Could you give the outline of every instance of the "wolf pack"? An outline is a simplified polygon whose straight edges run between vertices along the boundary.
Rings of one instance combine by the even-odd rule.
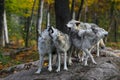
[[[81,22],[73,19],[69,21],[65,26],[67,30],[67,33],[64,33],[57,29],[52,26],[47,26],[47,27],[41,34],[41,36],[39,36],[38,43],[39,61],[38,69],[35,73],[39,74],[41,71],[43,66],[44,60],[45,55],[48,54],[48,71],[52,72],[51,71],[53,70],[52,66],[53,58],[53,53],[57,54],[56,60],[56,64],[57,66],[56,72],[60,72],[61,68],[61,57],[63,57],[63,68],[64,70],[68,70],[68,65],[72,65],[73,64],[72,60],[72,56],[77,54],[81,61],[86,67],[88,65],[88,61],[89,57],[90,59],[93,64],[97,64],[97,63],[94,58],[91,51],[94,49],[92,48],[96,48],[97,53],[96,56],[100,56],[99,50],[101,49],[99,48],[105,48],[105,45],[103,39],[104,38],[108,35],[108,32],[102,28],[97,25],[93,23],[87,23]],[[82,54],[78,53],[81,51],[82,51]]]

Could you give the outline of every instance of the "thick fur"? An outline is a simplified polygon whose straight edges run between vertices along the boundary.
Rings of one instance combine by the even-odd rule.
[[[91,61],[96,64],[96,63],[92,55],[91,54],[91,50],[88,50],[91,48],[96,44],[100,41],[98,40],[100,40],[108,34],[108,32],[103,29],[98,27],[99,26],[95,27],[96,25],[95,24],[91,24],[91,25],[87,23],[84,25],[82,23],[82,27],[79,28],[78,26],[81,26],[79,21],[73,20],[67,23],[69,24],[65,25],[69,28],[70,32],[70,34],[72,41],[73,45],[77,48],[79,49],[83,49],[81,50],[84,51],[84,54],[87,54],[87,57],[85,61],[85,65],[87,65],[87,60],[89,56],[91,56],[89,57],[93,60]]]
[[[52,59],[51,61],[52,56],[52,52],[55,50],[55,46],[54,46],[50,36],[49,37],[48,29],[45,29],[42,33],[40,37],[39,35],[38,45],[39,57],[40,61],[38,70],[36,72],[37,74],[40,73],[44,62],[44,58],[45,54],[48,54],[49,55],[49,59],[48,70],[51,71],[52,71]]]
[[[67,27],[71,28],[72,29],[79,29],[77,30],[85,29],[83,30],[90,29],[92,27],[97,27],[99,26],[93,23],[84,23],[79,21],[73,20],[72,20],[68,22]],[[105,47],[105,45],[102,38],[100,41],[98,41],[97,45],[96,43],[97,49],[97,55],[99,58],[99,48],[100,46],[103,50]],[[93,46],[92,48],[94,48]]]
[[[49,27],[49,32],[53,42],[56,48],[58,56],[58,67],[56,71],[59,72],[61,67],[61,63],[60,65],[61,61],[61,54],[64,53],[64,70],[68,70],[67,65],[67,51],[69,50],[70,46],[71,45],[70,40],[68,35],[63,33],[56,29],[52,27],[50,29]]]

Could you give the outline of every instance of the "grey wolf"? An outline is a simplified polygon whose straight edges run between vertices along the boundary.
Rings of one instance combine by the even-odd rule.
[[[92,60],[92,62],[96,64],[96,63],[93,57],[90,52],[92,50],[88,50],[93,46],[98,43],[101,39],[107,35],[108,35],[108,32],[101,28],[97,27],[95,27],[96,25],[95,24],[91,24],[91,25],[86,23],[85,26],[81,25],[83,26],[79,28],[78,26],[80,26],[80,22],[78,21],[73,20],[69,22],[67,22],[69,23],[65,25],[68,27],[70,31],[70,35],[73,45],[77,48],[83,50],[81,51],[85,51],[84,52],[87,56],[85,60],[85,65],[87,65],[87,60],[89,56]]]
[[[48,54],[49,55],[49,59],[48,70],[51,71],[52,71],[52,62],[51,57],[52,59],[52,53],[55,49],[55,47],[52,41],[50,36],[49,35],[48,28],[44,30],[41,34],[41,36],[39,36],[38,43],[38,47],[39,57],[39,61],[40,61],[38,70],[36,72],[37,74],[40,73],[44,62],[44,58],[45,54]]]
[[[78,29],[78,30],[82,29],[87,30],[85,29],[90,29],[92,27],[99,27],[99,26],[93,23],[85,23],[78,21],[72,19],[72,20],[67,23],[67,26],[72,29],[75,28],[73,29]],[[105,47],[105,45],[103,39],[99,40],[101,41],[98,41],[97,45],[96,43],[97,49],[97,57],[99,57],[99,51],[100,45],[103,50]],[[93,48],[96,46],[92,47]],[[91,50],[92,50],[92,49],[91,48]]]
[[[50,27],[49,30],[48,30],[52,40],[56,48],[56,49],[58,56],[58,67],[56,71],[57,72],[59,72],[61,67],[61,54],[64,53],[64,70],[68,70],[67,65],[67,52],[69,49],[71,45],[71,43],[68,35],[63,33],[57,29],[53,27]]]

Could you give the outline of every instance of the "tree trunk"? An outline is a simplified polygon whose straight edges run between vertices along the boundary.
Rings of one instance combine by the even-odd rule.
[[[38,13],[37,25],[37,29],[38,29],[37,31],[40,35],[41,33],[41,28],[42,24],[43,12],[44,0],[39,0],[39,4]]]
[[[25,47],[28,47],[29,35],[30,28],[32,24],[32,20],[34,9],[34,5],[35,7],[36,0],[34,0],[34,2],[32,8],[31,16],[27,18],[26,29],[26,35],[25,39],[26,37],[25,42]]]
[[[94,13],[94,23],[98,25],[99,23],[98,22],[98,18],[97,13]]]
[[[1,7],[0,12],[0,46],[4,47],[5,46],[4,37],[4,21],[3,23],[4,19],[4,0],[0,0],[0,9]]]
[[[110,14],[110,19],[109,17],[110,20],[108,28],[108,33],[110,33],[110,31],[111,31],[114,18],[113,13],[114,15],[114,9],[115,1],[111,1]],[[105,38],[105,42],[107,42],[107,38]]]
[[[110,24],[108,30],[108,32],[110,32],[112,27],[111,24],[112,26],[113,16],[114,12],[114,8],[115,2],[113,2],[115,1],[111,2],[110,15]]]
[[[38,14],[36,26],[36,35],[37,39],[36,37],[37,45],[38,47],[38,37],[41,33],[42,20],[43,14],[43,8],[44,0],[39,0],[38,9]]]
[[[75,4],[75,0],[72,0],[72,4],[70,17],[72,18],[70,19],[74,19],[75,18],[74,15],[75,13],[74,8]]]
[[[48,3],[47,15],[46,21],[47,25],[47,27],[50,26],[50,5]]]
[[[85,0],[81,0],[81,3],[79,8],[78,13],[76,17],[76,20],[79,20],[81,13],[83,7],[84,1]]]
[[[30,18],[29,16],[26,21],[26,26],[25,24],[26,28],[25,32],[26,31],[25,43],[25,47],[28,47],[29,33],[29,28],[30,20],[29,22]]]
[[[114,20],[114,28],[115,26],[114,31],[114,41],[117,42],[117,26],[116,17]]]
[[[38,29],[39,29],[39,25],[40,13],[40,6],[41,0],[39,0],[38,9],[37,17],[36,30],[36,43],[37,41],[36,45],[38,46],[38,38],[39,34]]]
[[[31,29],[31,28],[33,21],[32,19],[34,14],[33,14],[36,3],[36,0],[34,0],[31,13],[30,19],[30,23],[29,27],[30,25],[30,31]]]
[[[98,16],[97,12],[98,14],[97,9],[99,9],[99,6],[97,1],[93,6],[94,13],[92,14],[94,14],[93,17],[93,22],[98,25],[99,23],[98,18],[99,20]]]
[[[86,0],[85,3],[85,13],[84,17],[85,15],[84,22],[88,22],[88,6]]]
[[[8,44],[9,42],[8,34],[7,21],[6,15],[6,11],[4,9],[4,27],[5,39],[5,43]]]
[[[67,32],[67,30],[65,26],[65,25],[70,19],[70,15],[69,4],[69,0],[55,0],[55,7],[56,21],[56,28],[65,33]]]

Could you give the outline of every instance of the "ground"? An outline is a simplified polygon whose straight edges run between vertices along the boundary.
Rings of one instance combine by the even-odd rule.
[[[43,68],[41,73],[39,74],[35,74],[35,72],[37,69],[36,63],[32,64],[27,68],[23,68],[25,69],[19,71],[15,71],[11,74],[4,78],[1,78],[0,80],[120,80],[120,58],[112,57],[101,57],[94,59],[97,61],[97,65],[92,64],[89,59],[89,66],[84,66],[80,63],[74,62],[73,65],[68,67],[69,69],[68,71],[64,71],[63,68],[59,73],[55,72],[56,67],[54,65],[53,70],[54,71],[50,72],[49,71],[48,72],[47,67],[45,67]]]
[[[82,65],[84,64],[77,62],[74,58],[73,63],[71,66],[68,66],[69,71],[64,71],[62,65],[61,71],[57,73],[56,71],[55,73],[56,67],[57,66],[53,65],[53,71],[51,72],[50,73],[47,69],[47,61],[48,63],[47,59],[44,64],[44,68],[43,68],[41,73],[39,74],[35,74],[36,69],[37,71],[38,65],[38,54],[35,49],[37,48],[33,47],[25,51],[23,51],[19,53],[14,56],[10,56],[12,57],[12,59],[8,59],[8,63],[3,64],[4,61],[0,63],[1,67],[0,72],[0,80],[120,80],[120,50],[115,50],[111,48],[108,48],[104,51],[101,50],[100,53],[101,53],[101,57],[95,57],[94,55],[96,62],[97,60],[97,65],[92,64],[91,60],[89,60],[89,65],[87,66]],[[117,56],[108,57],[109,55],[106,56],[107,53],[113,53],[117,55]],[[18,50],[20,50],[17,48],[12,48],[12,50]],[[5,52],[7,52],[11,51],[11,49],[9,49],[9,50]]]

